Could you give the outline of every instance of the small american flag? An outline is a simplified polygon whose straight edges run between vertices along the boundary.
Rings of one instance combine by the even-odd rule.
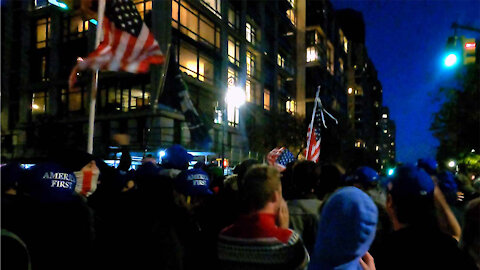
[[[96,49],[85,59],[77,64],[72,75],[76,75],[77,70],[83,70],[87,68],[114,71],[124,71],[132,73],[143,73],[148,72],[150,64],[161,64],[164,60],[164,56],[156,40],[143,21],[134,4],[129,0],[110,0],[106,2],[103,24],[103,40]]]
[[[281,171],[285,170],[286,169],[286,165],[296,160],[295,156],[287,149],[284,147],[280,148],[276,148],[271,151],[267,156],[267,163],[272,166],[274,166]]]
[[[338,121],[329,113],[324,109],[321,101],[319,96],[320,88],[319,86],[317,91],[314,105],[314,109],[312,113],[312,119],[308,128],[307,134],[307,138],[306,159],[311,161],[318,162],[320,154],[321,138],[321,127],[322,123],[325,128],[326,128],[324,116],[323,114],[324,112],[330,117],[338,124]]]

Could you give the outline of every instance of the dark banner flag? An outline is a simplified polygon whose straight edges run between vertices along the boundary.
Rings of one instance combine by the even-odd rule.
[[[169,64],[166,76],[165,86],[162,94],[159,100],[159,103],[169,106],[180,111],[184,114],[186,122],[190,132],[192,142],[195,148],[203,150],[209,150],[212,145],[212,140],[208,132],[208,127],[202,119],[194,106],[189,94],[189,90],[187,85],[182,78],[182,73],[179,68],[179,65],[176,59],[176,52],[173,45],[170,52],[170,57]]]

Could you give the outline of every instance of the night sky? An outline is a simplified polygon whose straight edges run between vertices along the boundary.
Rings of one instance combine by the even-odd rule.
[[[456,22],[462,25],[469,25],[480,29],[480,0],[456,0],[442,1],[432,0],[428,1],[412,0],[398,1],[332,0],[335,9],[350,8],[362,12],[364,17],[366,29],[366,44],[368,53],[378,72],[378,76],[383,86],[383,104],[390,108],[391,118],[395,121],[397,129],[396,138],[397,161],[404,162],[414,162],[421,157],[435,157],[438,142],[429,130],[430,125],[433,120],[433,113],[439,110],[441,103],[439,99],[438,89],[442,86],[448,85],[448,78],[452,78],[452,72],[444,69],[442,65],[442,59],[448,37],[453,35],[452,23]],[[469,31],[460,30],[457,34],[469,37],[475,37],[480,38],[480,34]]]

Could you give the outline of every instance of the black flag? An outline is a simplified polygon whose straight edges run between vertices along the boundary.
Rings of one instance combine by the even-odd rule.
[[[169,64],[166,76],[165,87],[163,92],[160,98],[159,103],[169,106],[181,111],[185,115],[185,120],[189,129],[191,140],[195,148],[199,149],[208,150],[212,147],[212,140],[208,132],[208,128],[202,120],[199,114],[194,106],[189,94],[188,86],[184,81],[182,77],[182,73],[179,68],[179,65],[176,59],[176,54],[173,46],[171,47]]]

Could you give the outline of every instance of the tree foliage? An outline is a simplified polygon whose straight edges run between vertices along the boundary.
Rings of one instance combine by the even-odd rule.
[[[440,162],[449,159],[460,159],[473,149],[480,152],[480,69],[478,65],[465,66],[465,71],[456,77],[459,81],[460,89],[441,89],[440,91],[447,99],[438,112],[434,114],[434,120],[430,128],[434,136],[439,140],[440,144],[437,150],[437,158]]]

